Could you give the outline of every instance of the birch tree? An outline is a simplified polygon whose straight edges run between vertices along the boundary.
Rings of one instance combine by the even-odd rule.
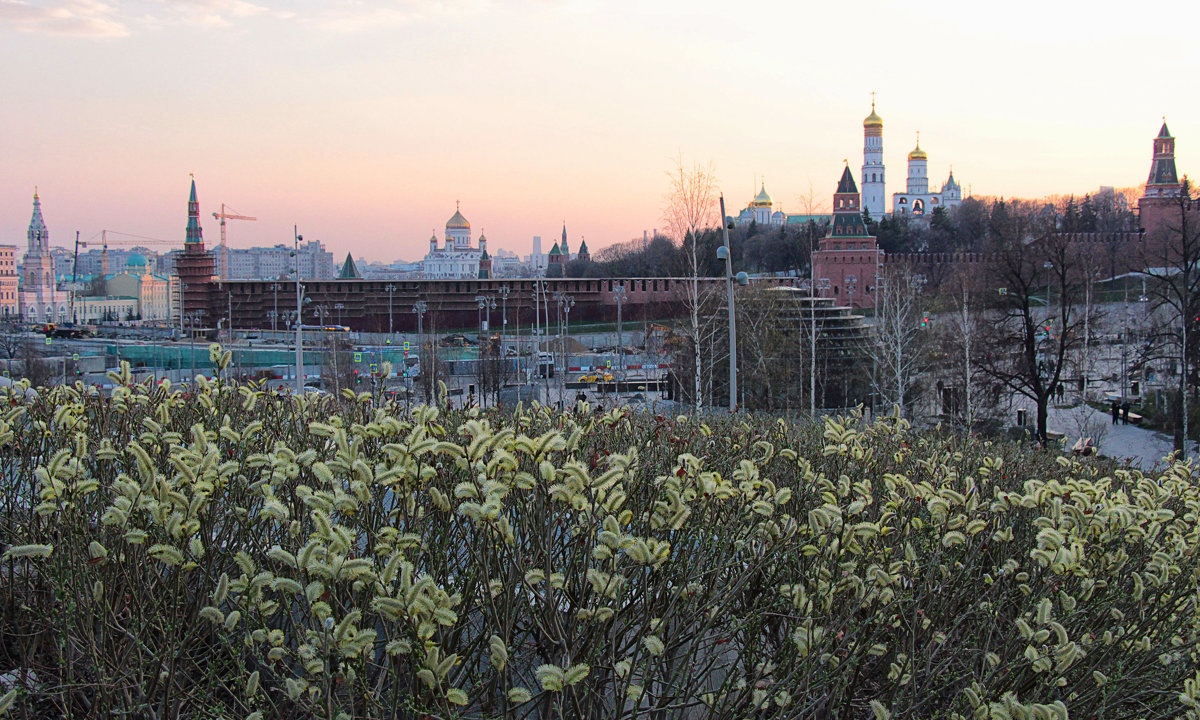
[[[690,323],[690,338],[694,355],[693,375],[695,405],[700,408],[704,402],[702,381],[703,371],[700,285],[699,280],[702,260],[699,254],[700,236],[703,231],[723,221],[717,209],[714,173],[711,164],[703,165],[696,163],[688,167],[681,154],[674,160],[674,167],[668,173],[670,184],[666,197],[663,218],[668,235],[682,246],[688,275],[684,297]]]
[[[874,362],[873,387],[887,405],[897,405],[902,416],[907,415],[909,404],[926,359],[924,332],[920,302],[923,279],[906,268],[886,272],[880,279],[876,292],[876,311],[874,341]]]

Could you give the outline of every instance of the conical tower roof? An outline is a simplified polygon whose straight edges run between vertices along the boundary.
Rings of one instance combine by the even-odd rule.
[[[857,193],[858,191],[853,175],[847,165],[844,170],[843,174],[838,184],[836,192],[839,193]]]
[[[345,261],[338,275],[338,279],[362,279],[362,276],[358,269],[354,260],[352,254],[348,253]]]
[[[1170,133],[1167,126],[1165,119],[1162,125],[1159,133],[1157,137],[1160,138],[1169,138],[1173,137]]]
[[[547,255],[552,256],[560,256],[562,253],[559,248],[559,244],[555,243]]]
[[[30,232],[45,231],[46,227],[42,213],[40,202],[40,198],[36,190],[33,199],[33,208],[29,230]]]

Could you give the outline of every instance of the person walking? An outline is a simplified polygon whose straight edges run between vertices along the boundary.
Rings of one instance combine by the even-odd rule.
[[[1120,417],[1120,407],[1117,401],[1113,400],[1111,403],[1111,410],[1112,424],[1117,425],[1119,421]]]
[[[1121,403],[1122,424],[1127,425],[1129,424],[1129,415],[1130,405],[1127,400]]]

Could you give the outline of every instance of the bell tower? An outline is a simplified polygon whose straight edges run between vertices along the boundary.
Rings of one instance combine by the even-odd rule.
[[[873,93],[871,114],[863,120],[864,136],[864,158],[861,175],[862,197],[862,206],[872,220],[877,221],[883,218],[885,211],[885,168],[883,160],[882,139],[883,121],[876,111]]]

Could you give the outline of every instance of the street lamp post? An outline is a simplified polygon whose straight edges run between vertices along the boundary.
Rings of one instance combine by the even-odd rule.
[[[573,297],[559,290],[555,295],[559,313],[559,335],[561,342],[563,365],[563,375],[559,382],[560,407],[566,390],[565,385],[569,364],[569,313],[575,302]]]
[[[484,295],[475,296],[479,310],[480,332],[480,347],[478,356],[480,385],[479,390],[479,397],[480,407],[482,407],[486,392],[485,382],[489,376],[487,362],[484,358],[489,354],[490,348],[489,326],[490,322],[490,311],[496,308],[496,302],[494,298]]]
[[[344,305],[343,303],[336,303],[333,308],[337,311],[338,317],[338,325],[341,326],[342,324]]]
[[[831,285],[830,278],[820,278],[814,285],[810,305],[810,319],[811,323],[810,336],[810,416],[815,418],[816,412],[815,404],[816,392],[816,367],[817,333],[816,306],[817,292],[822,298]]]
[[[427,309],[427,303],[423,300],[419,300],[414,303],[413,312],[417,315],[418,327],[417,347],[418,349],[418,364],[423,363],[421,352],[423,347],[423,316]],[[411,391],[412,387],[411,378],[408,377],[408,369],[406,361],[404,370],[406,381],[406,396],[411,399]],[[432,350],[430,356],[431,361],[429,368],[421,367],[421,373],[434,372],[434,367],[436,363]],[[433,387],[432,383],[436,378],[431,374],[428,387]]]
[[[622,307],[627,298],[627,293],[624,283],[617,286],[613,293],[614,298],[617,302],[618,360],[618,368],[621,382],[625,380],[625,370],[623,336],[623,324]]]
[[[389,297],[388,315],[389,319],[389,331],[388,329],[389,336],[393,334],[394,331],[393,326],[393,298],[396,287],[395,285],[389,283],[386,287]]]
[[[295,334],[295,393],[302,394],[304,385],[302,323],[302,313],[303,297],[299,269],[298,247],[302,237],[298,232],[297,228],[294,224],[294,249],[292,255],[294,265],[293,270],[295,278],[296,303]]]
[[[274,304],[272,316],[272,331],[273,335],[277,331],[278,305],[278,297],[279,283],[272,283],[273,297]]]
[[[506,308],[507,298],[510,293],[510,289],[507,285],[502,287],[497,291],[501,298],[502,320],[500,335],[501,356],[503,357],[503,351],[507,326],[507,313]]]
[[[730,223],[726,221],[723,193],[719,198],[724,244],[717,249],[717,258],[725,260],[728,297],[729,355],[729,412],[734,413],[737,409],[737,361],[735,307],[734,302],[734,284],[735,277],[732,270],[732,259],[729,247],[728,232]],[[736,277],[737,284],[744,286],[748,284],[748,275],[744,272],[739,272]]]

